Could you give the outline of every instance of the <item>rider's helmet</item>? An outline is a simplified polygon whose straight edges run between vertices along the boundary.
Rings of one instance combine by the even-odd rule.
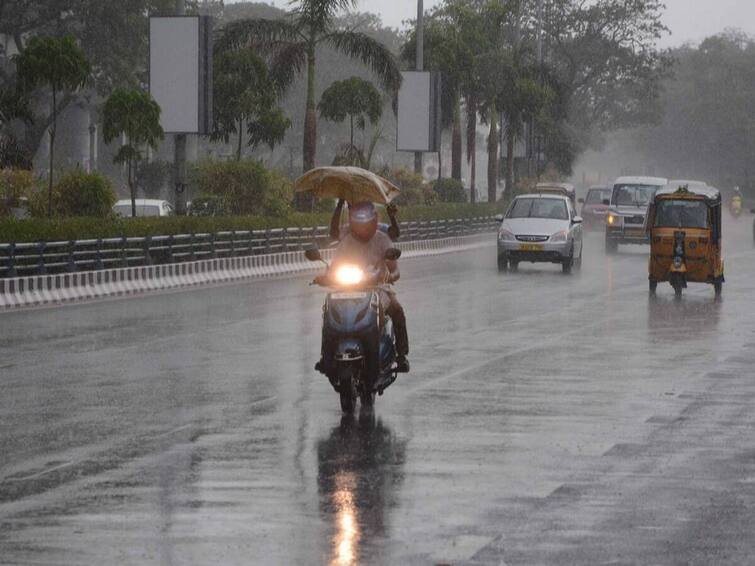
[[[350,231],[358,240],[365,242],[371,240],[376,233],[378,228],[378,215],[374,205],[370,202],[360,202],[352,206],[349,211]]]
[[[739,186],[735,186],[733,190],[734,190],[735,195],[739,195],[741,194],[741,190]]]

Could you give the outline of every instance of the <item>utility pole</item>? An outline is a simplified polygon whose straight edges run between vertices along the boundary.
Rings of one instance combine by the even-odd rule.
[[[537,50],[538,72],[540,86],[544,86],[543,73],[544,56],[543,47],[543,31],[544,9],[544,0],[538,0],[538,5],[537,44]],[[541,169],[540,159],[542,151],[541,143],[543,138],[535,131],[535,121],[533,117],[532,121],[531,132],[533,137],[535,156],[535,173],[537,178],[540,179]]]
[[[424,15],[423,0],[418,0],[417,9],[416,50],[416,71],[420,72],[424,70]],[[415,164],[414,169],[416,173],[421,175],[423,171],[423,156],[422,152],[415,152],[414,157]]]
[[[187,139],[186,134],[175,134],[174,139],[174,162],[175,184],[175,206],[177,215],[185,215],[187,211],[186,176],[186,151]],[[185,0],[176,0],[175,16],[184,16],[186,12],[185,5]]]

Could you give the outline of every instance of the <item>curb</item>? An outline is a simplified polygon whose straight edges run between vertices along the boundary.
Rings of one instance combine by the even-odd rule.
[[[301,251],[264,255],[213,259],[182,263],[109,269],[85,272],[0,279],[0,312],[27,307],[63,304],[142,294],[155,291],[172,290],[247,280],[252,280],[294,275],[321,270],[321,264],[309,262]],[[495,244],[491,234],[472,235],[442,239],[401,243],[396,245],[403,251],[402,258],[424,257],[475,249]],[[329,261],[334,253],[332,249],[322,251],[323,258]]]

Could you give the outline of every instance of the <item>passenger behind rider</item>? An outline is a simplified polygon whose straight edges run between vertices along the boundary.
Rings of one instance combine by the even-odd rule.
[[[349,229],[345,233],[339,229],[336,234],[341,237],[335,252],[334,264],[340,261],[351,261],[366,267],[374,267],[379,275],[379,280],[391,284],[401,278],[397,262],[385,259],[386,251],[392,247],[391,238],[383,232],[378,230],[378,214],[373,204],[369,202],[360,202],[349,207]],[[391,287],[381,289],[381,300],[384,306],[384,312],[392,319],[396,339],[397,361],[397,372],[406,373],[410,368],[408,359],[409,347],[405,312]],[[398,237],[395,210],[391,214],[392,223],[397,229],[392,232]],[[339,206],[342,207],[343,202],[339,201]],[[340,210],[337,215],[340,219]]]

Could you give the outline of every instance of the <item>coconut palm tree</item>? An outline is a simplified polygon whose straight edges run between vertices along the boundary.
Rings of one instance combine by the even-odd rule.
[[[387,47],[363,33],[351,30],[338,29],[335,19],[338,13],[356,6],[359,0],[293,0],[294,8],[283,19],[249,19],[232,22],[221,31],[215,46],[216,50],[222,51],[251,46],[271,57],[273,70],[278,84],[287,85],[306,67],[307,77],[307,93],[304,128],[303,151],[303,168],[305,172],[315,167],[317,136],[316,87],[315,78],[317,48],[321,46],[328,46],[350,57],[361,61],[375,73],[385,89],[392,93],[399,89],[401,77],[396,59]]]

